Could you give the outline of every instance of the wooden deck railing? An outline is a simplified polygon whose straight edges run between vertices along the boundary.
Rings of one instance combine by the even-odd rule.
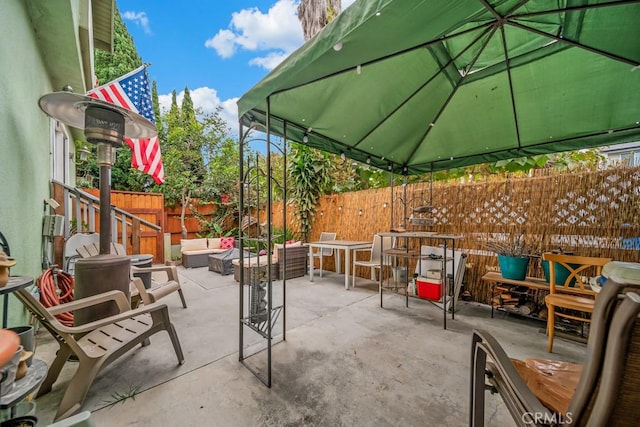
[[[64,213],[64,236],[65,241],[75,232],[95,233],[99,231],[99,225],[100,199],[79,189],[54,180],[52,183],[54,187],[54,198],[59,204]],[[112,241],[123,243],[130,242],[132,247],[132,254],[140,254],[141,225],[156,231],[161,231],[161,227],[145,220],[119,208],[111,206]]]

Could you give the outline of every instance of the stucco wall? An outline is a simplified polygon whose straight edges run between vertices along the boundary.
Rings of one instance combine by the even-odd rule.
[[[50,165],[50,148],[51,120],[37,107],[40,96],[53,90],[35,39],[25,1],[5,1],[0,16],[0,217],[0,229],[10,244],[11,254],[17,261],[17,265],[11,269],[11,275],[27,275],[35,278],[41,274],[43,201],[49,197]],[[12,296],[9,313],[10,325],[20,324],[26,320],[25,312]]]

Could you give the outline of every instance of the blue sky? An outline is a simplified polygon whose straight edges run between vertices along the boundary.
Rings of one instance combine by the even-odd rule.
[[[189,88],[194,104],[205,112],[211,112],[220,104],[223,108],[223,116],[234,131],[237,127],[237,114],[236,101],[288,55],[304,43],[302,29],[297,18],[298,0],[181,0],[116,0],[118,8],[143,61],[152,64],[148,69],[150,78],[157,81],[161,108],[169,108],[172,90],[176,89],[180,103],[185,85]],[[342,0],[343,10],[355,0]]]

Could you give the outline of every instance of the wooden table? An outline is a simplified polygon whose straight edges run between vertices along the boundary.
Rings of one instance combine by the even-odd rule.
[[[350,268],[352,263],[351,256],[351,250],[371,248],[373,242],[345,240],[329,240],[327,241],[320,241],[307,243],[309,250],[309,261],[310,265],[309,270],[310,281],[313,282],[314,273],[313,248],[323,249],[324,248],[338,250],[345,250],[345,289],[348,290],[349,286]],[[339,261],[339,255],[336,253],[336,271],[340,274]]]

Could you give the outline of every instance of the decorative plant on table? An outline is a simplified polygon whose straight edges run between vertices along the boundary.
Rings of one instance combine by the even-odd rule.
[[[504,278],[515,280],[525,280],[530,259],[534,253],[533,247],[525,241],[524,234],[519,234],[505,240],[497,241],[488,241],[481,244],[485,249],[493,251],[497,254],[501,273]]]

